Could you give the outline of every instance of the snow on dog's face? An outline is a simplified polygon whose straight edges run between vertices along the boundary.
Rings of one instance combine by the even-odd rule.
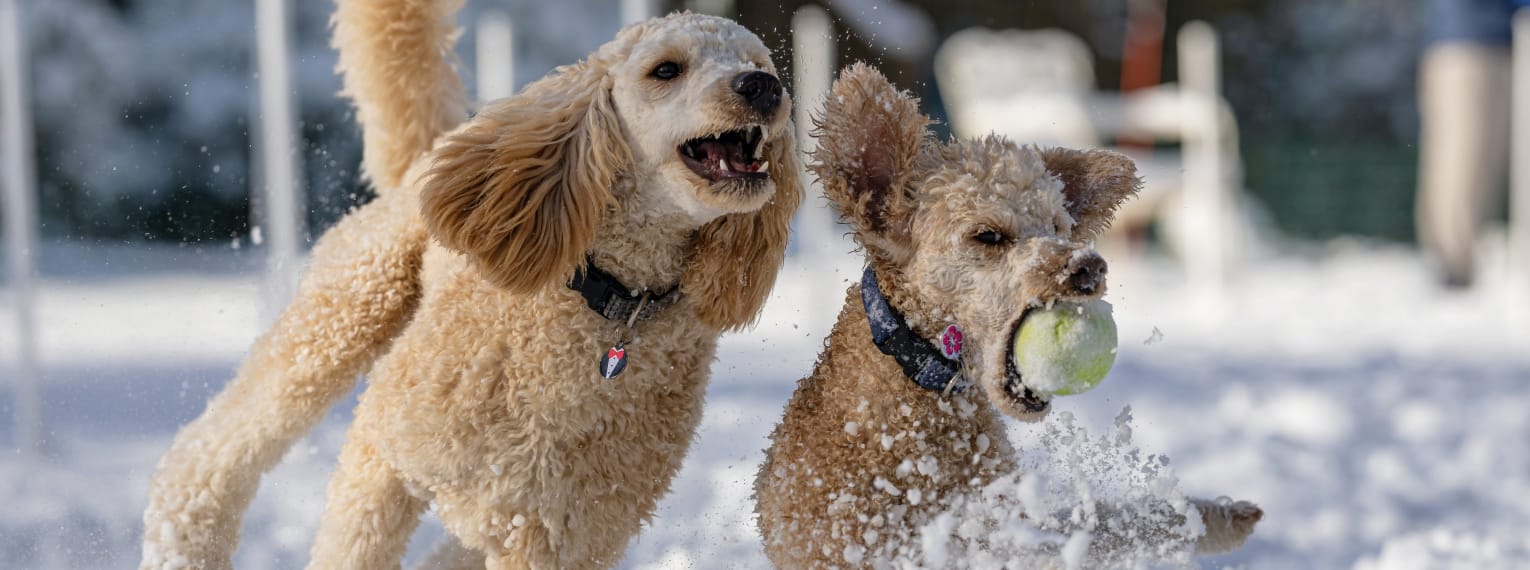
[[[1115,206],[1136,192],[1139,185],[1132,162],[1115,152],[1025,148],[998,137],[937,143],[930,139],[916,99],[898,91],[873,69],[859,64],[845,70],[835,85],[819,123],[819,146],[810,165],[866,250],[891,303],[903,311],[911,327],[924,338],[935,339],[950,324],[962,328],[965,340],[961,356],[967,381],[980,385],[992,403],[1009,415],[1029,422],[1045,416],[1050,402],[1029,389],[1013,365],[1010,352],[1015,332],[1028,309],[1061,300],[1078,301],[1100,297],[1105,291],[1105,263],[1089,244],[1110,222]]]

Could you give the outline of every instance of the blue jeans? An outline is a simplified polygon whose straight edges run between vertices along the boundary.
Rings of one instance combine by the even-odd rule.
[[[1427,38],[1430,43],[1457,42],[1490,45],[1508,45],[1510,41],[1510,21],[1515,8],[1530,6],[1530,0],[1427,0]]]

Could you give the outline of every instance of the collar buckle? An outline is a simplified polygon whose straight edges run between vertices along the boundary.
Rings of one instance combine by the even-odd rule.
[[[616,278],[595,266],[592,259],[587,259],[585,266],[576,270],[573,277],[568,284],[569,288],[581,294],[589,308],[607,320],[622,322],[630,329],[638,320],[648,320],[654,317],[665,307],[677,301],[680,295],[676,286],[661,294],[656,294],[649,290],[635,291],[628,289]]]

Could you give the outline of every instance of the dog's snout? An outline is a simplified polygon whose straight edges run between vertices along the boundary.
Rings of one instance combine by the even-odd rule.
[[[1078,293],[1085,295],[1092,295],[1101,289],[1107,272],[1106,262],[1097,254],[1092,253],[1078,258],[1070,265],[1069,285]]]
[[[782,96],[782,86],[778,78],[768,73],[759,71],[752,71],[739,74],[732,83],[733,90],[744,98],[747,103],[758,113],[765,116],[773,115],[780,105]]]

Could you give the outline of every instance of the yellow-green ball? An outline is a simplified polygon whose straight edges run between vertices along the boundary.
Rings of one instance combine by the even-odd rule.
[[[1013,359],[1025,385],[1036,392],[1051,395],[1075,395],[1091,390],[1103,380],[1114,363],[1118,340],[1110,304],[1098,299],[1081,304],[1056,302],[1052,307],[1033,310],[1025,317],[1014,339]]]

